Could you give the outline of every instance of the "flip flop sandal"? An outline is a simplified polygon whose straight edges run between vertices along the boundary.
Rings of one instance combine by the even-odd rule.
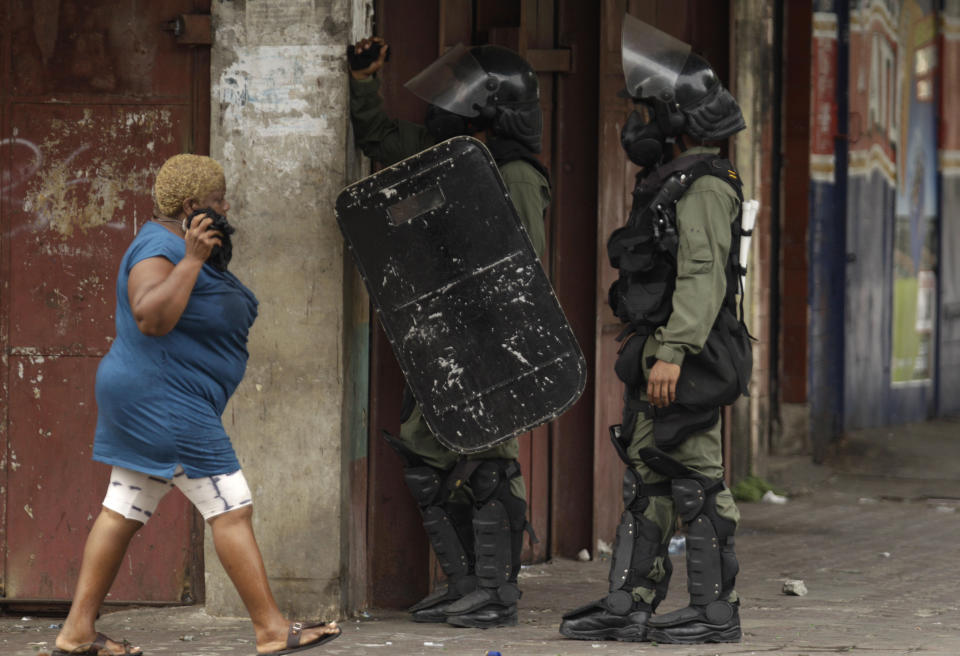
[[[333,640],[341,635],[342,631],[338,626],[337,633],[327,634],[314,641],[304,644],[299,644],[303,630],[325,626],[328,624],[324,622],[305,625],[299,622],[291,623],[287,638],[287,645],[285,649],[273,652],[258,653],[258,656],[281,656],[314,648],[322,645]]]
[[[123,646],[123,651],[118,653],[111,650],[107,647],[107,641],[118,642],[112,640],[105,635],[98,632],[94,641],[90,643],[84,643],[68,651],[57,648],[52,649],[51,656],[98,656],[102,652],[105,654],[112,654],[115,656],[143,656],[143,650],[132,651],[132,644],[125,640],[119,643]]]

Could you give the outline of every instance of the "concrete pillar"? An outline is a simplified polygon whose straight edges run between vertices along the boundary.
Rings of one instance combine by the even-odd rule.
[[[731,89],[740,104],[747,128],[734,137],[734,160],[744,185],[744,196],[761,202],[751,246],[745,301],[746,322],[759,341],[753,347],[754,364],[749,397],[740,399],[733,409],[732,452],[733,456],[732,469],[734,480],[749,474],[763,475],[768,452],[770,425],[770,340],[780,338],[770,333],[770,294],[778,292],[770,288],[772,259],[771,246],[771,224],[780,218],[773,215],[773,134],[779,127],[774,122],[773,76],[774,20],[772,0],[740,0],[731,3],[733,28],[731,41],[733,78]]]
[[[363,0],[213,2],[211,152],[225,167],[232,221],[238,226],[231,269],[260,299],[259,312],[249,343],[250,358],[245,378],[223,416],[254,497],[254,525],[273,591],[282,610],[292,618],[313,619],[338,615],[342,606],[343,474],[343,451],[352,447],[343,440],[345,372],[345,346],[351,343],[356,312],[345,310],[344,244],[333,214],[338,191],[355,176],[356,159],[351,154],[345,48],[358,31],[356,23],[369,21],[372,2]],[[208,533],[206,545],[206,610],[213,615],[245,615],[245,609],[218,560]]]

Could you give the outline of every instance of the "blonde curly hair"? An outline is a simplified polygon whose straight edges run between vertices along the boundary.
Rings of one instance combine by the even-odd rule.
[[[210,157],[190,154],[180,154],[169,158],[161,167],[157,174],[153,191],[155,206],[161,215],[174,218],[179,216],[183,208],[184,201],[192,199],[198,200],[209,194],[225,188],[225,176],[222,166]]]

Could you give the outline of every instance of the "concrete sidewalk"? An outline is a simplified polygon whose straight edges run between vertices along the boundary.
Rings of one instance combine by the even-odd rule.
[[[742,570],[738,580],[744,638],[740,644],[683,647],[642,643],[583,642],[566,640],[557,631],[562,613],[605,593],[609,561],[582,562],[562,560],[523,568],[519,626],[485,631],[408,622],[404,613],[372,611],[364,618],[343,620],[344,636],[325,647],[305,653],[342,655],[449,654],[481,656],[495,650],[504,656],[658,654],[692,655],[773,653],[791,655],[854,652],[858,654],[960,654],[960,596],[957,591],[960,544],[960,423],[938,422],[913,427],[862,433],[849,438],[825,466],[812,465],[807,457],[777,459],[771,465],[774,480],[790,494],[787,504],[741,503],[743,517],[736,544]],[[255,652],[250,622],[241,618],[210,618],[199,608],[148,608],[107,612],[97,626],[103,633],[141,645],[147,654],[177,654],[183,656],[250,654]],[[52,649],[58,618],[0,618],[0,654],[25,656]],[[676,558],[673,582],[663,612],[686,604],[684,559]],[[781,593],[784,579],[802,579],[810,593],[800,598]]]

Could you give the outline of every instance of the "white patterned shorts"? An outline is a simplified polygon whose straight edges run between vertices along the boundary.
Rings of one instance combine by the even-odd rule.
[[[197,509],[206,521],[216,516],[252,503],[251,493],[242,471],[238,470],[232,473],[192,479],[187,477],[181,466],[177,466],[172,479],[165,479],[120,467],[114,465],[111,475],[109,487],[102,505],[132,520],[146,523],[155,511],[160,501],[173,487],[177,487]]]

